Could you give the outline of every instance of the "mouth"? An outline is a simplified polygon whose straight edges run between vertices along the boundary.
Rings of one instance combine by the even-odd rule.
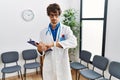
[[[52,20],[52,22],[58,22],[56,20]]]
[[[52,21],[56,21],[56,19],[52,19]]]

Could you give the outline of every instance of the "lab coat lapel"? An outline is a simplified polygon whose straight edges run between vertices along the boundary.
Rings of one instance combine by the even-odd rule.
[[[48,42],[53,42],[54,41],[51,30],[48,26],[48,33],[47,34],[49,38],[48,40],[51,40]],[[47,38],[46,37],[46,39],[47,39]]]

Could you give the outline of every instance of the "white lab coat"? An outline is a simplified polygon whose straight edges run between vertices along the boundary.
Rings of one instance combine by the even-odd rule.
[[[59,44],[61,44],[63,48],[59,48],[55,46],[51,49],[53,49],[53,51],[47,52],[45,55],[44,61],[43,64],[43,80],[72,80],[70,66],[68,52],[68,48],[73,48],[77,46],[77,42],[76,38],[73,34],[72,30],[70,29],[71,28],[60,23],[60,27],[58,28],[56,40],[60,40],[58,38],[62,37],[63,34],[65,38],[65,40],[59,42]],[[46,28],[40,32],[40,41],[44,42],[45,43],[49,43],[54,42],[52,35],[52,34],[49,28]]]

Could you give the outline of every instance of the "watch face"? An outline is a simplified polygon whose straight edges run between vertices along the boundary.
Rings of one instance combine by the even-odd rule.
[[[28,9],[29,10],[24,10],[22,13],[22,17],[25,21],[29,21],[33,20],[34,16],[34,14],[32,10]]]

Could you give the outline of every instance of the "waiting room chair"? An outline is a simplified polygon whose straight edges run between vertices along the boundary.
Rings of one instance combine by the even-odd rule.
[[[1,71],[2,73],[2,80],[5,80],[5,74],[8,73],[18,72],[18,77],[20,77],[21,74],[21,79],[23,80],[22,75],[21,68],[20,64],[19,66],[17,62],[19,58],[19,55],[17,51],[9,51],[11,52],[6,52],[1,54],[1,60],[4,64],[4,66]],[[8,62],[9,64],[12,63],[14,64],[15,62],[15,65],[9,65],[8,67]],[[19,74],[20,71],[20,75]]]
[[[118,79],[120,79],[120,63],[115,61],[112,61],[109,66],[109,72],[110,76],[109,79],[104,79],[106,78],[103,79],[99,79],[102,80],[111,80],[111,78],[112,76]]]
[[[88,65],[90,61],[91,55],[92,54],[88,51],[84,50],[83,49],[79,55],[80,61],[80,62],[72,62],[70,63],[70,67],[75,70],[76,70],[76,80],[77,80],[77,71],[80,70],[87,68],[88,68]],[[83,65],[81,62],[82,61],[83,61],[87,63],[87,66]]]
[[[93,59],[93,63],[92,61],[93,66],[93,70],[87,69],[88,70],[83,70],[79,71],[81,75],[90,80],[94,80],[99,78],[104,77],[104,71],[106,70],[108,63],[109,62],[107,58],[101,56],[95,55]],[[99,73],[94,70],[95,67],[101,70],[102,72],[102,74]]]
[[[29,50],[24,50],[22,53],[23,59],[25,60],[24,69],[24,74],[25,80],[26,80],[26,70],[29,69],[36,69],[36,73],[38,73],[37,68],[40,67],[40,63],[36,61],[38,60],[36,60],[38,56],[36,49],[27,49]],[[34,60],[34,62],[27,62],[30,60]]]

